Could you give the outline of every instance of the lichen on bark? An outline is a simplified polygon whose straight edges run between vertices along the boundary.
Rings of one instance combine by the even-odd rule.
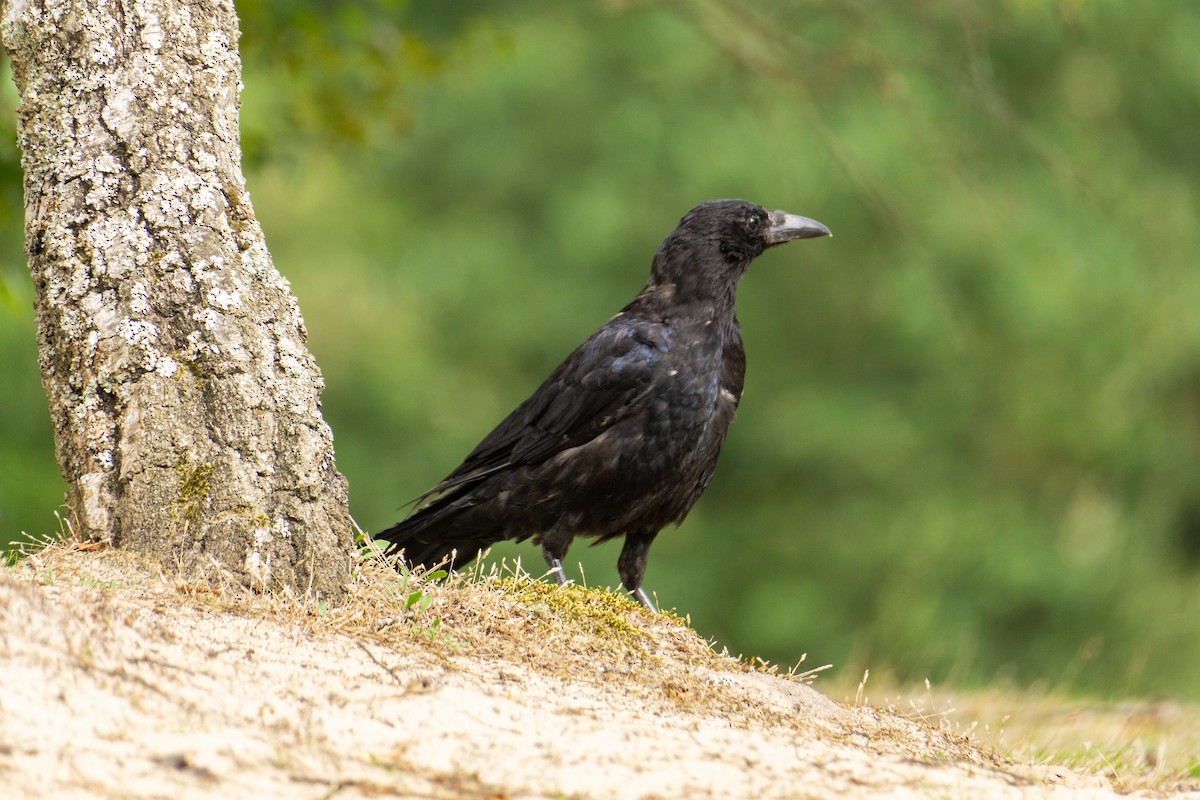
[[[334,464],[332,433],[320,414],[321,375],[306,345],[305,327],[289,285],[272,264],[241,173],[238,127],[240,68],[236,14],[231,0],[26,0],[5,5],[0,31],[19,92],[18,131],[25,177],[26,249],[35,290],[41,371],[54,425],[57,458],[71,489],[66,500],[78,533],[187,564],[214,560],[252,586],[284,585],[337,593],[347,578],[353,542],[346,483]]]

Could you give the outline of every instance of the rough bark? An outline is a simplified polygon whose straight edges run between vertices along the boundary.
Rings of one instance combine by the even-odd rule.
[[[25,178],[26,250],[35,287],[41,371],[55,429],[56,455],[71,489],[66,500],[78,533],[186,564],[215,560],[253,586],[286,585],[335,593],[345,584],[353,543],[345,480],[335,468],[332,434],[319,412],[320,373],[306,346],[306,331],[290,287],[273,266],[241,175],[238,118],[240,67],[236,13],[231,0],[10,0],[4,9],[1,35],[21,98],[18,129]]]

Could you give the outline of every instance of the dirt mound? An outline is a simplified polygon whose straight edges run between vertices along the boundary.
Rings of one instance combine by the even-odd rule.
[[[941,729],[883,710],[839,705],[799,681],[760,672],[718,654],[678,619],[652,616],[617,594],[493,575],[436,586],[367,563],[347,599],[331,606],[311,598],[250,595],[210,577],[183,580],[120,552],[79,553],[57,546],[0,573],[0,782],[7,796],[235,797],[346,798],[394,794],[413,797],[975,797],[1117,797],[1102,778],[1009,763]]]

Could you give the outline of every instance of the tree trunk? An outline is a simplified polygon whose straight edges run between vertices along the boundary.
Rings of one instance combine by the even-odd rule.
[[[21,97],[18,127],[24,173],[26,250],[35,287],[41,370],[55,429],[56,455],[71,489],[66,500],[77,533],[186,565],[217,562],[252,587],[289,586],[338,593],[348,577],[353,540],[345,480],[335,468],[331,432],[319,412],[320,373],[305,344],[306,334],[296,301],[270,258],[241,174],[238,123],[240,67],[236,13],[231,0],[9,0],[0,31]]]

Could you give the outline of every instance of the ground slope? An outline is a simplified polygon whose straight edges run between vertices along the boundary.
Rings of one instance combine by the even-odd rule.
[[[751,670],[713,652],[681,622],[648,614],[622,597],[594,590],[567,589],[492,576],[478,585],[426,586],[367,564],[348,599],[330,607],[311,598],[251,596],[209,576],[184,580],[123,554],[53,548],[0,573],[0,784],[6,797],[221,797],[352,798],[385,795],[440,798],[843,797],[1105,798],[1118,796],[1101,777],[1006,762],[941,729],[882,710],[841,706],[803,683]]]

